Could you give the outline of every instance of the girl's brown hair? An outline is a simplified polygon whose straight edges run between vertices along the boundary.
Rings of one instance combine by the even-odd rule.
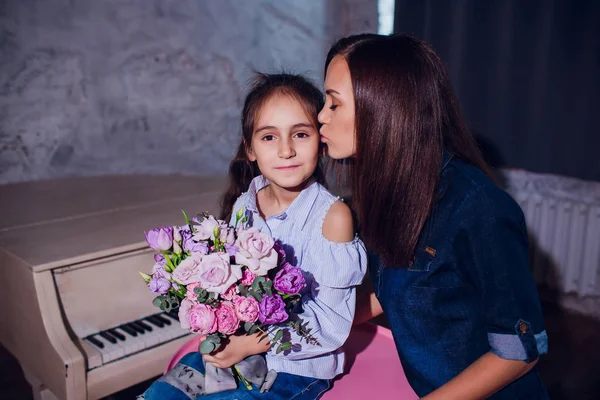
[[[314,84],[307,79],[299,75],[283,73],[279,74],[271,74],[257,73],[251,82],[251,88],[245,100],[241,116],[242,138],[235,155],[229,166],[229,187],[222,198],[220,218],[228,221],[231,216],[233,206],[240,195],[247,190],[252,180],[260,174],[256,163],[249,160],[247,154],[251,144],[256,121],[263,106],[276,94],[287,95],[298,101],[305,111],[307,116],[317,129],[321,126],[316,118],[324,103],[323,94]],[[318,182],[324,184],[324,175],[319,162],[313,176]]]
[[[491,175],[465,122],[444,64],[429,44],[406,35],[381,36],[373,35],[359,35],[342,39],[332,47],[327,57],[325,70],[335,56],[340,55],[346,60],[350,71],[355,101],[356,152],[352,175],[353,205],[357,215],[360,235],[370,250],[377,252],[386,266],[407,266],[412,258],[422,230],[435,202],[444,151],[452,153],[459,159],[478,167]]]

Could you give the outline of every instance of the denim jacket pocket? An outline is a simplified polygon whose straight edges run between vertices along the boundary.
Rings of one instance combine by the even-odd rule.
[[[435,259],[435,250],[427,246],[425,249],[419,248],[415,249],[415,255],[412,262],[408,266],[408,271],[429,271],[433,262]]]

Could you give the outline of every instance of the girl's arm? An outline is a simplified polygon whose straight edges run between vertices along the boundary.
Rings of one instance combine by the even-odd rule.
[[[353,325],[358,325],[370,320],[371,319],[382,314],[383,310],[374,292],[371,280],[367,276],[361,286],[357,290],[356,312]]]
[[[353,242],[354,234],[351,212],[347,206],[340,202],[335,202],[327,213],[323,226],[323,235],[328,240],[342,246],[339,250],[346,265],[337,263],[334,256],[328,256],[332,259],[322,259],[323,254],[317,254],[319,250],[315,249],[314,257],[307,257],[310,262],[319,263],[319,268],[330,268],[329,277],[340,275],[338,268],[353,268],[358,271],[351,275],[350,281],[344,286],[338,286],[339,282],[334,279],[330,282],[326,282],[327,274],[324,281],[317,280],[318,287],[317,293],[314,297],[306,299],[302,304],[304,312],[299,315],[311,330],[310,334],[318,339],[320,345],[308,344],[294,332],[290,330],[291,342],[300,345],[300,350],[280,354],[290,360],[296,360],[314,357],[331,352],[342,346],[349,334],[353,323],[356,292],[355,285],[359,285],[364,275],[366,260],[366,251],[363,246]],[[258,341],[260,335],[244,336],[232,336],[229,342],[217,352],[204,357],[206,361],[220,368],[228,367],[251,355],[269,351],[270,347],[267,340]],[[351,263],[364,263],[358,266],[347,264]],[[343,247],[358,245],[348,250]],[[352,251],[351,257],[343,251]]]
[[[502,359],[489,351],[477,360],[466,369],[453,379],[428,395],[422,398],[424,400],[454,400],[452,399],[469,400],[486,399],[507,385],[525,374],[531,370],[537,362],[537,359],[529,363],[518,360],[510,360]]]
[[[228,368],[235,364],[252,355],[266,352],[270,350],[270,342],[267,340],[260,340],[262,334],[258,333],[253,335],[235,335],[231,336],[225,345],[220,348],[215,352],[203,356],[204,360],[212,364],[218,368]]]

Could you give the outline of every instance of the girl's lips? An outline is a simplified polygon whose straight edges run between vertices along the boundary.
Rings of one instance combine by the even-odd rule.
[[[278,167],[275,169],[282,170],[290,170],[298,167],[298,165],[294,165],[290,166],[286,166]]]

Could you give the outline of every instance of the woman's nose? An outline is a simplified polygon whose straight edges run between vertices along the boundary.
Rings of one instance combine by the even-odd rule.
[[[327,108],[325,105],[320,112],[318,114],[318,121],[322,124],[327,124],[329,121],[329,117],[327,112]]]

